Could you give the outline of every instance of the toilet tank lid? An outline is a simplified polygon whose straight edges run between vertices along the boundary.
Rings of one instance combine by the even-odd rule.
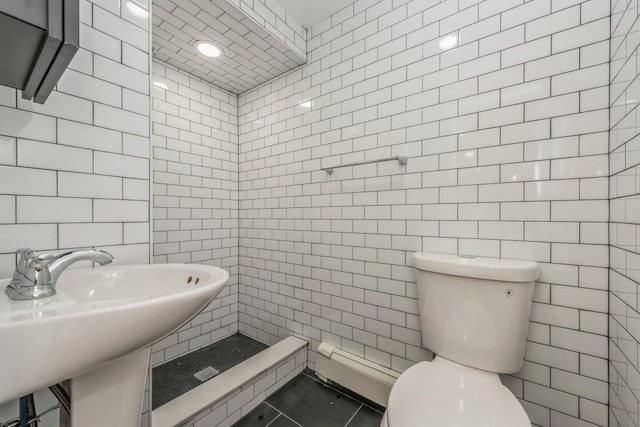
[[[444,274],[500,281],[519,282],[528,282],[535,281],[539,276],[539,266],[537,262],[531,261],[507,259],[475,257],[471,257],[448,254],[423,252],[413,254],[416,269]]]

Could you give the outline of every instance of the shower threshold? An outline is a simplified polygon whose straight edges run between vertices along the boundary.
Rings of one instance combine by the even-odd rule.
[[[268,348],[268,346],[242,334],[235,334],[192,352],[153,368],[152,387],[152,408],[155,409],[199,386],[205,381],[212,378]]]
[[[239,420],[242,416],[250,411],[306,368],[308,342],[295,336],[289,336],[243,361],[152,411],[151,426],[156,427],[174,427],[179,425],[183,427],[231,425]]]

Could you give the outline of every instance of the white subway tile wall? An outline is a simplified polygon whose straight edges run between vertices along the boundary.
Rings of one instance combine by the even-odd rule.
[[[21,99],[20,91],[3,87],[0,117],[0,141],[2,154],[0,169],[3,210],[2,217],[1,277],[9,277],[15,265],[15,250],[20,247],[30,247],[37,251],[53,251],[88,246],[100,246],[115,254],[115,263],[149,262],[149,108],[138,108],[149,104],[149,80],[148,63],[140,60],[133,64],[124,61],[122,51],[139,58],[148,58],[149,24],[147,19],[131,21],[118,0],[94,2],[80,1],[81,13],[81,48],[44,106]],[[135,99],[134,106],[129,101]]]
[[[239,330],[265,342],[275,342],[292,333],[311,339],[310,365],[320,340],[399,371],[430,356],[422,349],[412,253],[420,250],[473,255],[537,260],[543,272],[537,284],[524,370],[503,380],[521,400],[535,426],[550,427],[608,425],[607,323],[608,237],[608,107],[610,10],[606,0],[489,0],[483,1],[359,0],[308,31],[308,64],[239,97],[240,173]],[[410,157],[407,166],[389,162],[336,169],[331,176],[320,167],[399,154]],[[636,177],[628,172],[616,184],[632,191],[619,204],[618,218],[633,215]],[[623,111],[612,123],[621,119],[619,140],[632,138],[635,114],[622,121]],[[637,425],[637,402],[630,389],[620,400],[633,403],[634,424],[620,422],[626,427]],[[612,157],[611,170],[625,170],[624,146],[617,161]],[[635,229],[620,231],[627,245],[635,245]],[[625,15],[627,28],[634,24],[636,7],[633,2],[633,19]],[[634,287],[626,304],[636,304]],[[620,93],[625,88],[613,85],[611,90]],[[635,340],[628,354],[637,354]],[[635,50],[620,40],[621,49]]]
[[[153,208],[153,263],[200,263],[222,267],[230,273],[230,279],[220,295],[213,300],[202,312],[180,329],[153,346],[152,362],[154,366],[211,343],[238,331],[238,151],[237,96],[214,87],[167,64],[153,61],[153,82],[163,83],[167,89],[154,86],[152,90]]]
[[[237,98],[163,64],[154,63],[154,76],[170,89],[153,89],[153,154],[149,149],[149,20],[132,15],[118,0],[81,0],[81,48],[45,106],[23,101],[15,90],[0,86],[0,271],[5,278],[13,271],[17,247],[54,251],[96,244],[112,252],[120,263],[149,263],[149,157],[153,155],[154,262],[212,262],[233,274],[224,294],[183,328],[154,347],[154,365],[240,330],[265,342],[275,342],[292,333],[311,339],[313,351],[321,340],[400,371],[429,355],[422,348],[411,254],[419,250],[538,260],[543,272],[537,285],[524,370],[502,380],[521,400],[535,426],[640,426],[639,404],[637,267],[640,214],[636,119],[639,95],[637,57],[638,2],[621,0],[443,0],[359,0],[307,32],[271,0],[231,0],[298,53],[308,48],[309,64]],[[337,169],[331,177],[319,167],[397,154],[411,157],[406,167],[393,162]],[[14,415],[15,403],[0,406],[0,421]]]
[[[148,19],[131,17],[124,2],[117,0],[80,0],[80,49],[47,101],[42,105],[23,100],[20,91],[5,87],[0,89],[0,277],[10,277],[16,264],[15,250],[24,247],[55,253],[86,246],[97,246],[112,253],[116,264],[146,263],[150,262],[149,151],[149,90],[150,80],[148,66],[150,32]],[[17,403],[13,402],[0,407],[0,422],[17,416]],[[53,406],[49,391],[38,392],[38,408],[43,410]],[[54,427],[58,425],[57,411],[44,420],[44,425]],[[81,263],[85,268],[91,264]]]
[[[609,373],[610,427],[631,427],[640,425],[640,397],[637,384],[640,378],[638,352],[640,340],[638,294],[640,251],[638,244],[640,240],[640,207],[638,203],[640,191],[640,178],[638,148],[637,106],[640,102],[639,70],[637,66],[639,42],[636,35],[640,26],[638,5],[634,2],[617,1],[611,0],[610,86],[610,133],[609,156],[610,184],[610,214],[609,237],[610,246],[609,305]]]

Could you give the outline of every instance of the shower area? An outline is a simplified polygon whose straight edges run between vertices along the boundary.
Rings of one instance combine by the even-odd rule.
[[[230,273],[230,279],[224,290],[209,306],[182,328],[153,346],[150,388],[143,413],[142,425],[148,425],[152,410],[165,407],[154,414],[153,425],[172,425],[178,421],[190,425],[186,415],[174,419],[176,402],[199,401],[198,386],[224,373],[239,378],[229,370],[291,334],[285,330],[267,334],[249,322],[241,322],[240,294],[251,299],[251,292],[240,292],[240,239],[253,237],[240,234],[241,217],[240,184],[243,174],[240,159],[240,130],[251,133],[251,123],[239,124],[238,96],[306,63],[306,30],[298,24],[287,23],[285,10],[271,10],[275,3],[239,0],[199,0],[181,1],[164,0],[152,2],[152,84],[151,101],[152,127],[153,263],[201,263],[222,267]],[[300,371],[306,364],[306,344],[300,340],[293,346],[256,370],[277,368],[290,361],[288,371]],[[217,399],[234,396],[235,391],[226,389]],[[202,417],[204,401],[197,405]],[[245,363],[239,369],[247,371]]]

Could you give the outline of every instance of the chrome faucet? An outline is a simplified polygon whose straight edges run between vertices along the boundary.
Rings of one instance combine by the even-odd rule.
[[[12,280],[5,291],[12,300],[30,300],[48,297],[56,294],[55,288],[57,280],[62,272],[73,263],[85,260],[90,260],[104,265],[112,262],[113,256],[107,252],[99,249],[91,248],[72,251],[56,256],[49,254],[35,255],[31,249],[18,249],[19,259]]]

